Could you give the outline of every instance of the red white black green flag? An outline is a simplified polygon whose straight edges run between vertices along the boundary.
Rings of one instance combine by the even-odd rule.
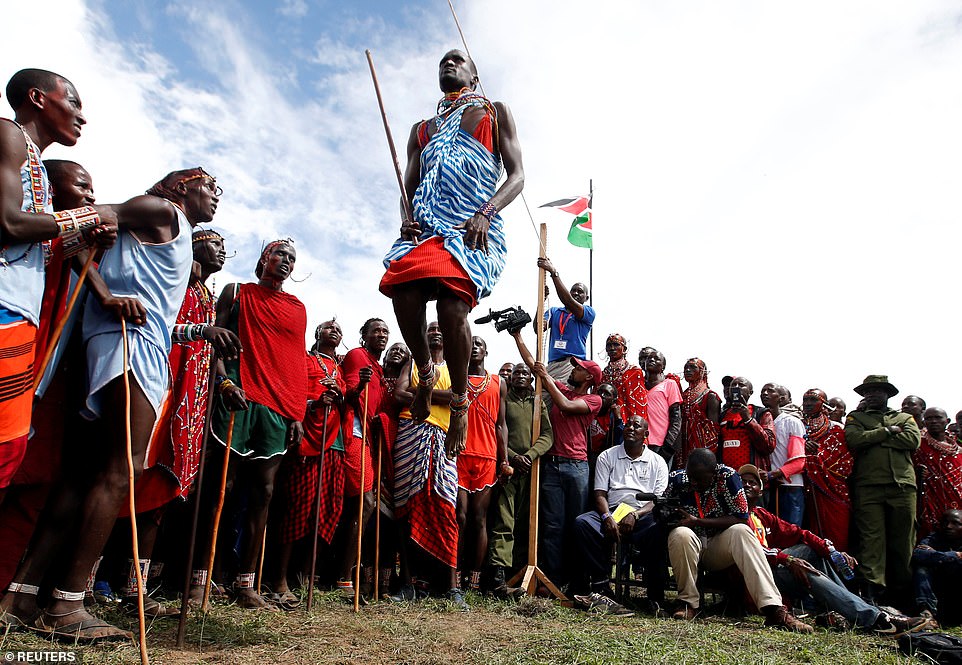
[[[592,225],[591,202],[588,197],[574,197],[554,201],[544,204],[540,208],[553,208],[559,211],[575,215],[568,233],[568,241],[573,245],[584,248],[592,249]]]

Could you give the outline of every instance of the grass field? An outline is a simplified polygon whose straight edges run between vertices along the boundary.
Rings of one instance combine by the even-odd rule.
[[[528,598],[517,604],[469,595],[470,613],[459,612],[446,602],[432,599],[415,604],[393,605],[381,602],[365,607],[358,613],[335,594],[319,594],[311,615],[302,609],[289,613],[244,611],[231,605],[215,604],[207,617],[193,613],[188,622],[187,650],[175,649],[176,619],[156,622],[148,628],[150,662],[161,664],[204,664],[281,663],[293,665],[320,663],[404,663],[465,665],[479,663],[667,663],[871,664],[919,663],[898,653],[894,642],[861,633],[834,633],[817,629],[814,635],[800,635],[764,628],[760,616],[738,620],[709,616],[687,623],[640,615],[627,618],[609,618],[569,609],[546,600]],[[134,643],[81,647],[84,663],[139,663],[139,653]],[[36,634],[12,633],[0,639],[0,658],[9,651],[69,649],[68,645],[53,644]],[[135,631],[135,621],[119,614],[103,615],[107,619]]]

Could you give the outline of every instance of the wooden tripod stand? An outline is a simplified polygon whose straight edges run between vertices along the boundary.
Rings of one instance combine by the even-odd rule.
[[[568,601],[565,595],[546,575],[537,565],[538,545],[540,459],[536,458],[532,463],[530,474],[529,524],[528,541],[528,564],[508,582],[508,586],[519,586],[530,596],[535,595],[539,581],[560,601]],[[536,358],[538,362],[543,362],[544,330],[540,323],[544,317],[545,270],[539,268],[537,301],[539,304],[536,316],[537,343]],[[536,442],[540,435],[542,399],[542,378],[535,376],[535,386],[531,444]],[[547,229],[543,222],[540,226],[540,239],[539,256],[544,259],[546,255]]]

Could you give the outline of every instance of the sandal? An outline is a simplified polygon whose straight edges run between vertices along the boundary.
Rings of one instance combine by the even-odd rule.
[[[65,643],[88,644],[100,641],[122,641],[133,640],[133,634],[123,630],[87,613],[85,609],[80,608],[61,615],[41,614],[34,624],[33,629],[48,637]],[[45,618],[60,618],[80,613],[86,614],[87,618],[66,625],[54,626],[47,625]],[[99,629],[110,629],[105,634],[93,634]]]
[[[165,605],[154,599],[148,596],[144,596],[144,617],[153,619],[164,618],[179,616],[180,612],[179,608]],[[135,595],[130,597],[125,597],[122,603],[125,613],[136,616],[138,614],[137,599]]]
[[[270,593],[265,596],[267,601],[274,604],[282,610],[286,612],[294,611],[299,607],[300,601],[298,597],[291,591],[286,591],[282,593]]]
[[[17,615],[8,611],[0,610],[0,633],[7,632],[13,632],[30,629],[40,615],[39,611],[28,619],[24,619]]]

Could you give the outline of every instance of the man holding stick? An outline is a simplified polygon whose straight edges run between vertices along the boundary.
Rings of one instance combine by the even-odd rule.
[[[471,334],[467,315],[482,297],[489,295],[504,266],[506,250],[503,221],[497,212],[519,196],[524,184],[522,160],[513,117],[505,103],[491,102],[475,91],[479,81],[476,65],[465,53],[453,49],[443,56],[439,65],[439,83],[444,96],[433,119],[419,122],[412,128],[407,149],[408,160],[403,183],[403,211],[413,210],[413,219],[405,211],[399,237],[383,260],[387,270],[380,283],[380,291],[392,299],[398,323],[422,379],[411,407],[411,418],[418,423],[428,418],[436,375],[426,336],[426,303],[436,299],[438,316],[451,375],[451,418],[445,441],[447,455],[454,457],[464,448],[467,428],[467,371],[471,348]],[[507,178],[496,190],[503,163]]]

